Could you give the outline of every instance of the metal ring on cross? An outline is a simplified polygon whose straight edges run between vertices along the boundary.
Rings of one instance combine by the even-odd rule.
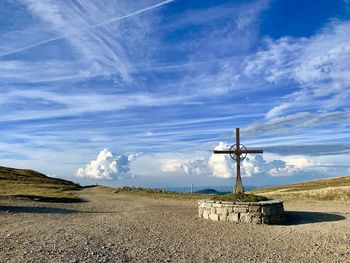
[[[237,148],[236,144],[235,144],[230,147],[230,156],[233,160],[237,161],[237,155],[235,153],[237,152]],[[239,155],[240,157],[240,161],[242,161],[246,158],[247,154],[246,152],[244,153],[243,153]],[[240,144],[239,147],[239,151],[247,151],[247,149],[244,145]]]

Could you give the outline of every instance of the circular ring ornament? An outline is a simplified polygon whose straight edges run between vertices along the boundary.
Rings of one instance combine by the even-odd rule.
[[[235,144],[231,146],[230,149],[231,152],[235,152],[234,153],[230,153],[230,157],[234,160],[237,161],[237,155],[235,154],[237,151],[237,145]],[[246,158],[247,154],[248,153],[243,153],[239,155],[240,161],[242,161]],[[244,145],[240,144],[239,146],[239,150],[242,151],[247,151],[247,149]]]

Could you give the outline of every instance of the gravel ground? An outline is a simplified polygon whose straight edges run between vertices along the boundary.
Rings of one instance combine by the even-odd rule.
[[[158,199],[109,193],[99,188],[87,188],[78,194],[91,202],[76,204],[35,203],[28,201],[20,201],[0,200],[0,262],[203,262],[350,262],[350,203],[328,202],[285,202],[287,214],[287,225],[281,226],[250,225],[236,224],[229,222],[214,222],[197,218],[197,201],[182,201],[166,199]]]

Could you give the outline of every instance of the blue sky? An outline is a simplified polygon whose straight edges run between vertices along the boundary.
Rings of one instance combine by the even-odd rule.
[[[234,165],[228,157],[211,155],[212,149],[229,147],[234,141],[234,127],[241,127],[242,142],[248,147],[265,149],[263,156],[250,156],[243,164],[243,182],[250,185],[274,184],[350,174],[349,154],[350,150],[350,4],[349,0],[319,1],[278,0],[236,1],[187,1],[181,0],[155,1],[116,1],[78,0],[72,1],[6,0],[0,2],[0,110],[1,116],[0,165],[29,168],[85,184],[99,182],[103,184],[162,187],[189,185],[192,181],[197,185],[230,185],[235,175]]]

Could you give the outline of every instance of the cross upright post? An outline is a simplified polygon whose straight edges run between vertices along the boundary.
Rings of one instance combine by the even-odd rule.
[[[240,169],[240,151],[235,151],[236,159],[236,170],[237,172],[236,177],[236,181],[235,188],[233,192],[236,193],[244,193],[244,189],[242,183]],[[239,128],[236,128],[236,145],[239,146],[240,144],[240,137]],[[240,149],[240,147],[236,147],[239,149]]]
[[[239,128],[236,128],[236,144],[232,145],[229,150],[214,150],[214,154],[229,154],[232,159],[236,161],[236,169],[237,173],[236,178],[236,183],[234,187],[233,188],[232,192],[238,194],[242,194],[244,193],[244,189],[242,184],[240,168],[240,163],[246,158],[247,154],[262,154],[264,150],[247,150],[247,149],[244,145],[240,144],[240,135]]]

